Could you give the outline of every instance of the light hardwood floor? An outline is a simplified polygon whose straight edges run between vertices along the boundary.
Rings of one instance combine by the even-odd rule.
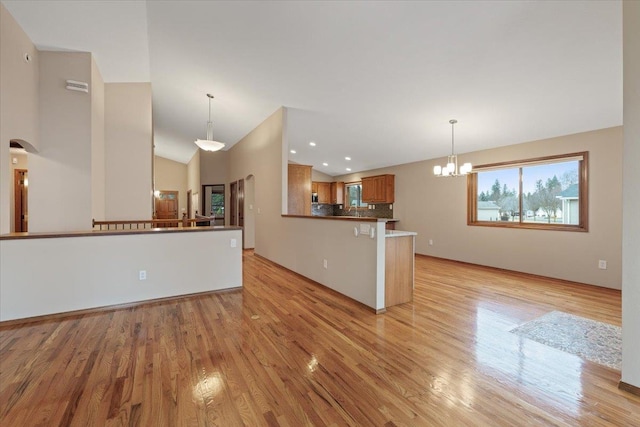
[[[620,325],[620,292],[424,257],[417,257],[415,301],[391,308],[382,315],[245,251],[243,289],[37,323],[0,327],[0,426],[134,425],[147,426],[296,426],[311,425],[407,426],[640,425],[640,398],[617,389],[620,373],[512,334],[507,330],[555,309],[601,321]]]

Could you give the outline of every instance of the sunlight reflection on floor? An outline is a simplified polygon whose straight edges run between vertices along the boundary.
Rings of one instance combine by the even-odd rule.
[[[547,402],[577,416],[579,412],[580,400],[582,396],[582,382],[581,375],[583,361],[578,357],[516,335],[504,330],[504,324],[511,324],[513,328],[518,325],[520,319],[513,319],[492,310],[484,309],[481,304],[477,307],[476,316],[476,338],[475,353],[477,362],[488,368],[485,373],[489,375],[496,375],[491,370],[497,370],[502,375],[506,375],[527,387],[535,386],[545,391],[549,398]]]

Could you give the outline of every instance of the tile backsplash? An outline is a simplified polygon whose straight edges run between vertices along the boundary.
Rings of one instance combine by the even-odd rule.
[[[334,206],[329,204],[324,204],[312,203],[312,215],[315,216],[333,216],[333,214]]]
[[[344,205],[317,204],[315,202],[312,206],[312,216],[356,216],[355,210],[350,212],[348,209],[340,209],[340,205],[344,207]],[[393,218],[392,204],[384,203],[375,204],[373,209],[363,208],[358,209],[358,216],[362,217],[385,218]]]

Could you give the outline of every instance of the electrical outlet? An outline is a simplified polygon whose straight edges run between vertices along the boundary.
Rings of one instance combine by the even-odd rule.
[[[147,274],[146,270],[140,270],[139,273],[139,280],[142,281],[146,280],[147,278]]]
[[[232,248],[236,248],[237,246],[237,239],[230,239],[230,247]]]
[[[328,263],[327,259],[324,259],[323,262],[323,266],[326,270],[328,267]]]
[[[433,246],[434,242],[432,239],[429,239],[428,242],[429,246]]]
[[[598,263],[598,268],[601,269],[606,270],[607,268],[607,261],[605,260],[599,260]]]

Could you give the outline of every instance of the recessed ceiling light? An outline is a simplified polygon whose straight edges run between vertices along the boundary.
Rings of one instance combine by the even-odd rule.
[[[310,144],[308,145],[312,146],[316,146],[316,143],[312,141],[308,143]]]
[[[347,169],[345,170],[350,172],[351,170],[351,168],[345,168]]]
[[[328,166],[328,163],[324,162],[323,165],[324,166]]]
[[[347,156],[346,158],[345,156],[345,160],[350,161],[351,159],[351,158]]]
[[[294,149],[290,150],[290,153],[295,154],[296,154],[296,150],[292,150]]]

